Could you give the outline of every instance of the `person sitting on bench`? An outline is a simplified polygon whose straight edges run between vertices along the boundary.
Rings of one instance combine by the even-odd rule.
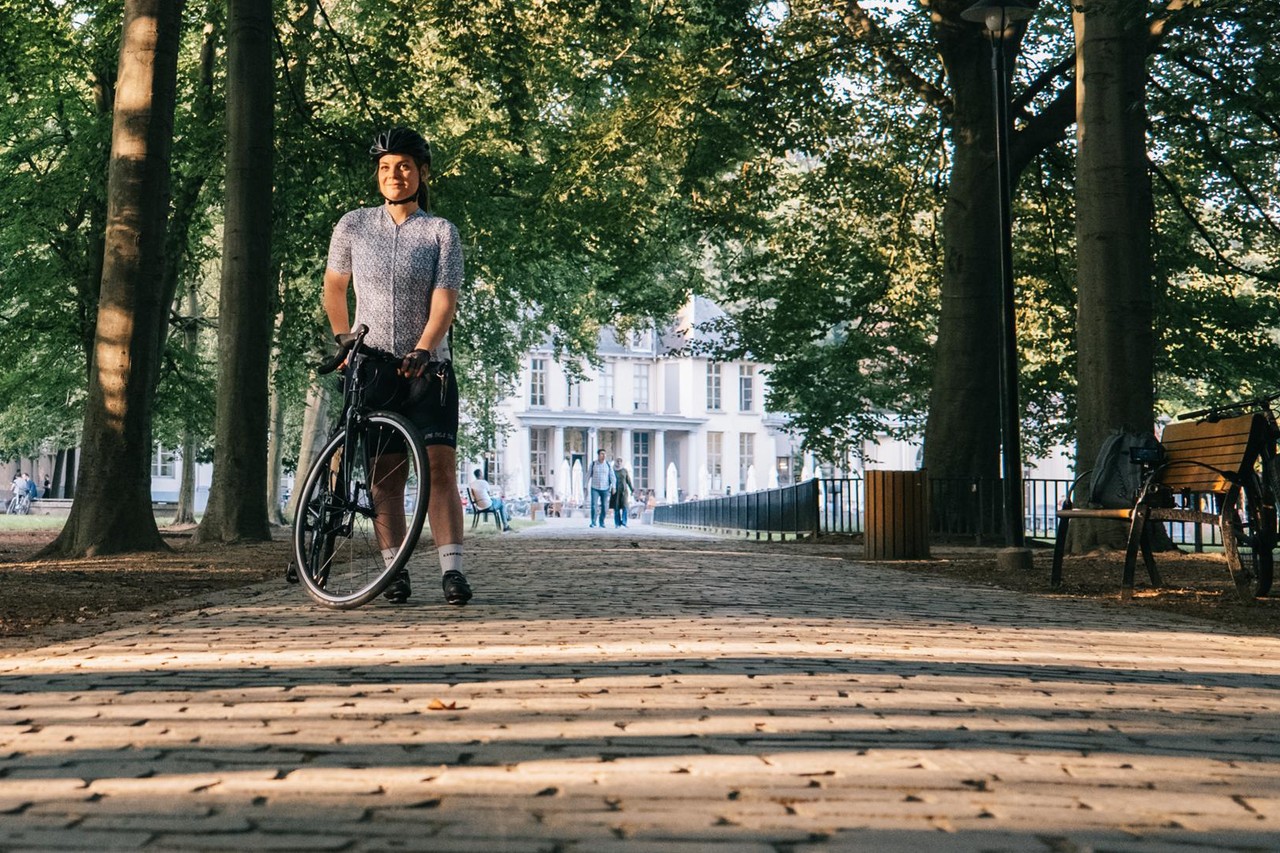
[[[489,510],[493,512],[499,528],[504,532],[509,532],[510,528],[505,511],[505,505],[501,498],[491,495],[489,483],[482,477],[481,469],[474,469],[473,477],[468,487],[477,512]]]

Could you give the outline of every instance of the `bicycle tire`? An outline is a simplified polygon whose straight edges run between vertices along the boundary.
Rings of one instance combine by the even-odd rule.
[[[1230,514],[1237,544],[1248,548],[1248,554],[1240,554],[1242,577],[1232,577],[1242,595],[1268,596],[1273,580],[1273,551],[1276,541],[1275,507],[1268,499],[1257,473],[1247,475],[1242,488],[1237,489],[1234,497],[1235,511]]]
[[[1258,514],[1259,519],[1253,558],[1255,577],[1255,595],[1259,597],[1269,596],[1272,588],[1274,571],[1274,551],[1280,534],[1277,527],[1277,486],[1276,482],[1280,477],[1280,469],[1277,465],[1278,460],[1272,458],[1266,466],[1263,477],[1255,476],[1261,497],[1261,503]]]
[[[362,606],[380,595],[395,574],[408,563],[422,531],[429,500],[429,473],[427,456],[414,427],[401,415],[391,412],[375,412],[363,418],[349,433],[341,429],[325,444],[307,474],[294,523],[294,548],[300,582],[314,601],[331,608],[348,609]],[[387,473],[379,470],[379,460],[390,461],[397,476],[406,476],[404,502],[399,508],[374,509],[374,478],[386,479]],[[375,521],[379,516],[384,526],[403,522],[405,533],[391,561],[384,560]],[[403,464],[394,460],[403,454]]]

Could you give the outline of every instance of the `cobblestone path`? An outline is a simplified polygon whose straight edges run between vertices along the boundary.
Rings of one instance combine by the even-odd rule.
[[[335,612],[314,607],[298,588],[273,583],[225,596],[218,605],[144,625],[0,658],[0,849],[309,850],[817,853],[821,851],[1141,851],[1280,850],[1280,640],[1234,634],[1130,609],[955,586],[803,547],[664,534],[646,528],[598,533],[566,524],[468,540],[468,569],[477,598],[463,610],[442,604],[434,568],[419,571],[412,604]]]

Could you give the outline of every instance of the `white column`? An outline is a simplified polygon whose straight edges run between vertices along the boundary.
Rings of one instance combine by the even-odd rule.
[[[656,496],[659,501],[670,499],[674,500],[674,496],[668,497],[665,493],[666,479],[665,430],[655,430],[650,457],[650,484]]]
[[[629,428],[620,429],[619,444],[617,451],[618,456],[623,460],[625,466],[629,469],[632,467],[633,449],[633,431]]]

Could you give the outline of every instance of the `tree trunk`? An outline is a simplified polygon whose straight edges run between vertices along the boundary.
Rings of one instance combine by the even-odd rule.
[[[56,454],[53,475],[52,474],[50,493],[47,497],[54,498],[59,498],[63,496],[62,484],[65,467],[66,453],[66,449],[59,449]]]
[[[61,490],[63,499],[73,499],[77,493],[78,455],[78,448],[68,448],[66,452],[64,478]]]
[[[98,191],[90,194],[84,226],[88,235],[85,273],[75,280],[77,294],[78,326],[86,371],[86,384],[92,381],[92,371],[98,299],[103,279],[103,267],[106,249],[109,192]],[[113,57],[110,51],[94,52],[97,59],[91,79],[96,115],[105,124],[112,121],[119,70],[120,45],[116,47]],[[110,145],[95,147],[94,156],[95,166],[89,174],[100,176],[109,174],[111,157]],[[112,13],[108,6],[97,14],[103,15]],[[66,491],[63,497],[72,497],[71,491]],[[107,27],[99,26],[98,31],[107,31]]]
[[[151,425],[158,332],[169,306],[161,299],[165,224],[169,198],[169,159],[173,128],[177,61],[182,3],[169,0],[126,0],[116,95],[111,159],[108,178],[108,214],[106,244],[83,435],[84,473],[65,527],[43,555],[80,556],[166,548],[155,525],[150,496]]]
[[[186,429],[183,434],[181,455],[182,467],[178,501],[173,525],[190,525],[195,523],[196,462],[197,444],[195,436],[190,429]],[[185,348],[194,356],[198,348],[200,307],[196,286],[193,284],[188,290],[186,297],[187,303],[186,309],[188,321],[183,331]]]
[[[286,523],[280,502],[282,473],[282,438],[284,426],[284,410],[278,393],[273,385],[270,392],[270,429],[268,446],[267,509],[269,522],[273,525],[282,525]]]
[[[944,263],[938,331],[924,447],[924,463],[931,478],[955,481],[955,487],[938,490],[933,512],[948,522],[946,529],[966,529],[970,520],[979,517],[974,495],[959,481],[999,477],[1000,447],[999,387],[1000,332],[999,217],[994,136],[995,123],[989,48],[979,27],[965,27],[937,35],[955,104],[949,135],[953,143],[953,160],[943,221]]]
[[[272,51],[273,32],[270,0],[230,0],[228,23],[227,193],[219,322],[219,385],[213,477],[207,510],[194,538],[198,541],[270,540],[266,501],[266,473],[268,418],[268,374],[273,313],[270,268],[274,69]]]
[[[1102,441],[1111,429],[1151,430],[1153,421],[1154,395],[1151,233],[1152,201],[1146,154],[1145,67],[1148,35],[1142,5],[1126,0],[1098,0],[1077,8],[1073,15],[1077,49],[1077,80],[1081,82],[1077,103],[1077,221],[1078,285],[1077,326],[1078,377],[1077,471],[1091,468]],[[1095,547],[1120,545],[1125,537],[1118,525],[1072,525],[1072,551],[1078,553]]]
[[[316,455],[325,442],[331,428],[329,413],[329,393],[328,386],[318,381],[308,389],[305,407],[300,446],[294,484],[286,509],[286,515],[290,520],[296,516],[297,504],[303,481]]]
[[[190,432],[183,435],[181,453],[181,476],[175,515],[173,522],[174,526],[195,524],[196,458],[196,444]]]

